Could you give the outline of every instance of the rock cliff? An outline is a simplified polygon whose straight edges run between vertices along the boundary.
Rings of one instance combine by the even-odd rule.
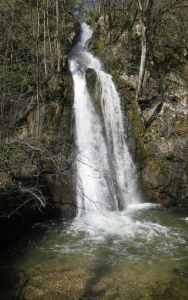
[[[143,197],[143,201],[150,201],[165,204],[169,206],[188,207],[188,174],[187,170],[188,158],[188,90],[186,77],[188,65],[185,60],[183,66],[177,65],[172,65],[171,68],[165,68],[165,60],[161,62],[159,52],[157,52],[158,58],[157,66],[161,64],[162,68],[154,69],[155,62],[150,59],[147,64],[147,68],[145,74],[143,94],[138,103],[136,101],[136,92],[138,77],[138,64],[136,68],[130,67],[130,57],[128,57],[132,48],[137,43],[138,33],[132,33],[133,44],[128,45],[128,31],[124,30],[117,38],[113,40],[114,34],[109,28],[108,18],[101,17],[95,25],[95,30],[90,45],[96,55],[101,58],[106,69],[111,73],[113,77],[122,101],[122,108],[125,114],[125,123],[128,120],[127,134],[129,138],[130,150],[132,153],[136,164],[140,179],[140,185]],[[88,75],[88,82],[95,84],[96,80],[94,75],[91,71]],[[138,54],[135,50],[135,60],[140,58],[136,58]]]

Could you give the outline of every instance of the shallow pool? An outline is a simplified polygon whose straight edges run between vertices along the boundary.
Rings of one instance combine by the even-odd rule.
[[[35,224],[29,237],[21,242],[9,255],[8,260],[3,259],[1,263],[1,300],[20,299],[54,300],[75,299],[127,299],[132,300],[143,299],[163,299],[167,300],[188,299],[188,212],[168,210],[152,204],[138,204],[128,207],[124,212],[110,212],[105,215],[99,212],[92,213],[69,221],[61,220]]]

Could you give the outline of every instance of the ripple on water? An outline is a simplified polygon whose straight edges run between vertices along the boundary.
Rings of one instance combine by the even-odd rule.
[[[41,300],[74,299],[128,299],[132,300],[139,299],[170,299],[174,300],[187,298],[188,266],[188,232],[185,213],[175,212],[162,209],[158,206],[148,205],[141,205],[137,207],[130,207],[125,211],[120,213],[114,212],[109,213],[108,217],[92,215],[66,222],[62,221],[37,224],[33,229],[33,235],[30,236],[24,253],[15,255],[9,262],[9,267],[3,265],[1,269],[5,276],[1,278],[2,299],[37,299]]]

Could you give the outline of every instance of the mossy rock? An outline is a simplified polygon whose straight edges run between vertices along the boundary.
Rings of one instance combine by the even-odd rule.
[[[94,40],[93,43],[93,47],[97,53],[100,53],[98,54],[102,53],[102,52],[104,49],[104,43],[102,41],[98,40]]]
[[[138,149],[137,153],[139,154],[137,154],[139,159],[140,160],[142,161],[147,159],[148,157],[148,153],[147,148],[146,150],[143,146],[143,148]]]

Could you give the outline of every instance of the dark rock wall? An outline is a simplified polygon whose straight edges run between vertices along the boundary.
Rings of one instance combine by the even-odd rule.
[[[156,100],[152,103],[147,104],[147,99],[141,106],[135,102],[135,88],[126,80],[120,78],[115,80],[123,100],[122,105],[129,120],[134,141],[135,159],[140,176],[147,198],[154,202],[167,204],[187,208],[188,206],[188,188],[187,165],[188,138],[187,115],[188,106],[187,99],[187,94],[186,89],[183,94],[181,87],[179,91],[176,85],[176,97],[173,93],[174,87],[172,83],[171,90],[173,97],[169,94],[162,98],[159,105]],[[124,84],[124,89],[121,88]],[[127,95],[126,100],[124,95]]]

